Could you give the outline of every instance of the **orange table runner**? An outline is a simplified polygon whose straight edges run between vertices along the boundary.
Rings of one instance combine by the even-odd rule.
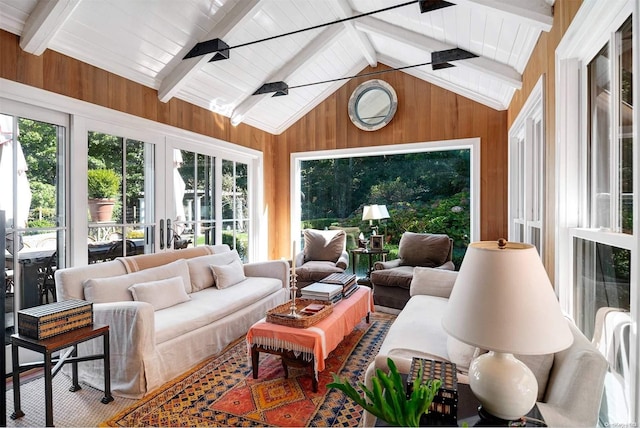
[[[317,373],[325,369],[325,360],[330,352],[335,349],[345,336],[352,332],[355,326],[368,314],[374,311],[373,295],[370,288],[361,285],[358,290],[349,297],[334,305],[332,314],[309,328],[297,328],[266,322],[266,317],[253,325],[249,330],[246,337],[249,356],[248,360],[251,361],[251,346],[255,344],[277,351],[293,351],[298,355],[302,355],[305,362],[314,359],[314,372],[317,380]]]

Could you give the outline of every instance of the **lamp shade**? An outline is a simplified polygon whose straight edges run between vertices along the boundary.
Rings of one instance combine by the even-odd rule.
[[[377,220],[382,219],[389,218],[389,214],[386,205],[368,205],[363,207],[363,215],[362,220]]]
[[[565,349],[571,345],[573,337],[536,249],[528,244],[508,242],[502,247],[492,240],[469,244],[448,303],[447,310],[441,324],[448,334],[461,341],[480,348],[498,352],[531,355],[552,353]]]

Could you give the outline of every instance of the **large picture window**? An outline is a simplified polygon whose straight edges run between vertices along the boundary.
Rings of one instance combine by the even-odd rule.
[[[293,187],[298,190],[293,200],[300,200],[299,205],[293,207],[294,214],[299,211],[299,223],[293,220],[294,236],[299,236],[301,230],[307,228],[323,229],[328,228],[342,228],[348,233],[347,250],[356,247],[360,233],[366,240],[376,229],[384,238],[383,248],[390,250],[389,258],[396,258],[400,237],[404,231],[447,234],[454,240],[453,260],[456,267],[460,265],[468,243],[479,237],[479,190],[475,187],[479,181],[478,176],[479,141],[475,139],[463,140],[387,147],[378,147],[373,153],[369,148],[364,154],[357,150],[333,151],[329,154],[314,152],[294,155],[300,162],[292,162],[297,171],[292,177],[300,184]],[[388,218],[371,222],[362,220],[364,205],[385,205],[389,214]],[[367,267],[357,266],[357,273],[362,273]]]

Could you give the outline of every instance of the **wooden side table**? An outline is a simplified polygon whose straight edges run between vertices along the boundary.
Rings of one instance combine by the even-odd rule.
[[[356,266],[360,255],[368,255],[368,269],[366,277],[358,279],[358,284],[367,286],[371,287],[370,275],[373,269],[373,257],[375,256],[380,257],[382,261],[386,261],[386,257],[390,250],[380,249],[372,249],[358,248],[350,250],[351,258],[352,270],[355,275],[356,271]]]
[[[14,411],[10,418],[15,419],[22,417],[25,413],[21,410],[20,391],[20,372],[35,367],[44,367],[46,426],[53,426],[53,411],[52,380],[65,363],[72,363],[72,385],[69,390],[73,393],[81,388],[78,381],[77,366],[78,362],[102,359],[104,363],[105,378],[104,395],[100,402],[106,404],[114,400],[111,394],[110,385],[109,329],[109,325],[92,325],[42,340],[33,339],[19,334],[11,335],[13,379]],[[77,345],[85,341],[102,336],[104,345],[102,354],[81,357],[77,357]],[[44,354],[44,362],[31,363],[20,365],[18,353],[20,347]],[[51,354],[66,348],[71,348],[57,358],[53,359]]]

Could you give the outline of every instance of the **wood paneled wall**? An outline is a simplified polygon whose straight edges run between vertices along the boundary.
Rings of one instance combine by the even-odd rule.
[[[548,33],[542,33],[527,65],[523,73],[523,88],[515,93],[508,111],[508,126],[511,127],[540,77],[544,74],[545,82],[544,94],[545,100],[545,171],[544,176],[545,208],[543,224],[544,234],[543,262],[552,281],[555,269],[555,171],[556,167],[555,156],[556,145],[555,74],[555,50],[581,5],[583,0],[556,0],[554,7],[554,20],[552,30]]]
[[[364,77],[352,79],[327,99],[277,138],[278,154],[276,158],[279,174],[276,180],[277,188],[281,190],[277,195],[276,214],[279,233],[274,245],[284,251],[291,246],[288,227],[290,220],[289,164],[291,152],[368,147],[475,137],[481,137],[481,240],[496,239],[507,236],[507,112],[495,110],[401,72],[392,72],[375,76],[391,84],[398,96],[398,107],[396,115],[386,127],[374,132],[362,131],[351,123],[347,110],[349,97],[357,85],[372,78]],[[383,64],[374,69],[366,68],[363,73],[386,68]]]

